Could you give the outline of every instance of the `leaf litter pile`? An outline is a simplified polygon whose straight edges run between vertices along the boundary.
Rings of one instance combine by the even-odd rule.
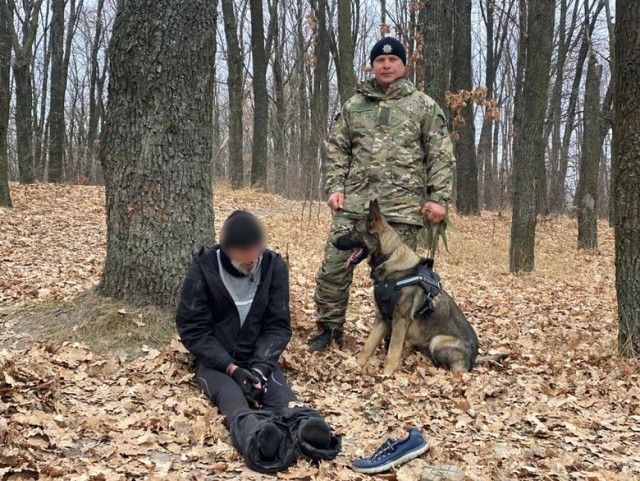
[[[271,246],[289,257],[294,336],[281,362],[292,387],[301,399],[321,411],[343,437],[343,453],[334,461],[315,466],[301,460],[279,479],[334,480],[381,479],[418,480],[426,466],[457,466],[469,480],[545,479],[550,480],[640,480],[640,365],[617,357],[612,230],[600,224],[600,252],[576,252],[576,221],[565,218],[542,219],[538,227],[535,273],[517,276],[508,273],[509,216],[489,212],[476,219],[452,216],[465,241],[450,239],[452,254],[441,251],[435,261],[446,289],[455,297],[477,331],[483,353],[509,352],[511,358],[502,365],[484,365],[459,376],[437,369],[418,354],[407,352],[403,365],[392,378],[382,377],[382,350],[364,371],[354,361],[371,326],[373,309],[367,266],[358,267],[352,289],[344,349],[310,355],[305,348],[308,337],[315,332],[313,294],[315,272],[320,262],[330,218],[323,205],[309,205],[251,191],[233,192],[222,187],[215,192],[217,226],[238,207],[254,211],[267,225]],[[105,252],[103,189],[91,187],[11,185],[16,208],[0,211],[0,479],[108,480],[143,479],[267,479],[246,469],[232,445],[221,416],[195,385],[187,355],[177,339],[162,350],[141,345],[142,355],[134,359],[94,353],[83,344],[32,339],[25,350],[16,348],[17,340],[30,336],[9,313],[15,305],[36,302],[55,303],[78,295],[98,283]],[[412,425],[420,428],[433,446],[428,454],[395,472],[375,476],[359,475],[348,468],[354,458],[369,454],[388,437],[402,438]]]

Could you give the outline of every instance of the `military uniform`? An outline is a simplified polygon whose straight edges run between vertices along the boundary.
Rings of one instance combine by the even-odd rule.
[[[325,250],[325,257],[317,275],[315,297],[318,313],[317,321],[324,328],[341,328],[344,322],[353,270],[344,268],[349,252],[338,251],[332,244],[332,240],[351,228],[365,213],[369,200],[378,198],[384,215],[409,246],[416,248],[420,231],[424,221],[420,211],[425,202],[430,201],[445,204],[450,200],[452,185],[453,148],[447,130],[444,114],[435,101],[415,88],[409,80],[402,78],[397,80],[384,92],[378,88],[374,79],[367,81],[355,96],[346,102],[334,125],[328,147],[328,167],[326,193],[344,192],[344,209],[335,215]]]

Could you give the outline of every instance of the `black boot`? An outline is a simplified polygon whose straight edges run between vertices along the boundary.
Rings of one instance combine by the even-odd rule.
[[[324,350],[330,347],[332,341],[335,341],[339,348],[342,349],[344,343],[342,335],[342,330],[335,328],[324,328],[323,332],[319,334],[312,338],[309,342],[309,352],[313,353],[319,351]]]
[[[270,422],[264,425],[258,434],[258,446],[262,459],[266,461],[273,461],[277,455],[280,444],[283,438],[283,435],[279,428],[273,423]]]
[[[302,425],[300,433],[301,438],[307,443],[317,449],[324,450],[329,449],[331,442],[331,432],[329,427],[322,419],[310,419]]]

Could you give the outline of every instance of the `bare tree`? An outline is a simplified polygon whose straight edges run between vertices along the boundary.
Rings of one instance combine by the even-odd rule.
[[[585,90],[583,121],[583,137],[578,184],[575,201],[578,213],[578,249],[594,249],[598,248],[597,219],[598,177],[602,145],[600,138],[600,87],[602,75],[602,66],[597,63],[594,52],[590,48]]]
[[[52,0],[51,49],[51,82],[49,116],[49,133],[48,180],[52,182],[62,182],[64,178],[65,112],[65,100],[72,41],[76,26],[79,11],[83,5],[83,0],[76,3],[76,0]],[[69,18],[67,24],[66,40],[64,31],[65,23],[65,6],[69,3]]]
[[[451,2],[447,0],[425,0],[424,51],[423,56],[425,60],[424,81],[427,93],[446,111],[445,94],[450,88],[450,78],[452,65],[453,27],[453,15]]]
[[[544,159],[545,147],[543,135],[543,127],[548,92],[555,10],[555,0],[529,0],[526,28],[526,35],[520,39],[526,44],[519,49],[523,54],[518,57],[519,64],[524,60],[525,64],[517,67],[524,72],[522,81],[521,104],[515,107],[522,109],[519,113],[521,119],[516,128],[514,146],[515,173],[510,252],[510,272],[533,271],[537,203],[541,179],[544,169]]]
[[[341,103],[345,103],[349,98],[355,94],[356,82],[356,77],[354,69],[355,37],[352,31],[352,0],[337,0],[337,9],[338,37],[336,41],[334,29],[332,29],[331,47],[336,67],[338,86]]]
[[[11,15],[8,15],[9,11],[5,8],[0,8],[0,207],[11,207],[12,203],[8,181],[9,180],[7,142],[10,108],[11,93],[10,76],[11,52],[12,48],[9,25],[13,22]],[[0,0],[2,2],[6,4],[6,0]]]
[[[100,73],[100,65],[98,57],[101,45],[103,33],[103,16],[104,0],[98,0],[95,17],[95,30],[90,52],[90,72],[89,95],[89,121],[87,139],[87,152],[91,169],[84,174],[90,178],[91,182],[95,182],[95,162],[96,142],[98,138],[98,134],[99,120],[103,114],[101,80],[104,82],[104,77],[107,71]]]
[[[640,166],[640,49],[638,43],[640,36],[640,3],[635,0],[616,0],[615,40],[615,66],[616,92],[614,104],[614,138],[616,158],[614,174],[616,274],[616,283],[619,327],[618,344],[619,353],[626,357],[640,357],[640,230],[638,226],[640,222]]]
[[[225,36],[227,44],[227,55],[228,75],[227,82],[229,94],[229,167],[231,183],[232,187],[236,189],[243,187],[244,168],[243,161],[243,100],[244,96],[243,87],[243,55],[239,45],[237,24],[233,0],[222,0],[222,9],[224,21]]]
[[[266,187],[267,167],[267,145],[268,125],[267,121],[269,101],[267,89],[267,80],[268,54],[265,44],[263,5],[262,0],[250,0],[251,20],[251,43],[253,74],[253,97],[254,107],[251,175],[251,185],[255,187]]]
[[[109,50],[110,71],[109,100],[100,155],[105,174],[107,209],[107,257],[99,291],[106,295],[139,303],[148,303],[164,307],[175,306],[182,277],[195,249],[212,244],[214,239],[211,163],[213,37],[216,19],[215,3],[208,0],[193,0],[187,3],[177,0],[141,0],[122,3],[114,25]],[[153,59],[142,62],[131,59]]]
[[[473,102],[468,101],[466,107],[461,110],[460,115],[464,121],[464,126],[457,127],[458,139],[455,145],[456,167],[456,207],[459,213],[465,215],[480,215],[478,196],[478,176],[476,160],[475,139],[475,128]],[[471,12],[472,4],[471,0],[455,0],[454,5],[455,10],[454,33],[453,66],[451,76],[451,84],[454,91],[464,90],[468,92],[472,90],[472,65]]]
[[[32,68],[33,45],[37,34],[40,8],[43,0],[26,0],[21,2],[23,10],[19,16],[21,27],[20,36],[15,29],[13,23],[9,22],[9,32],[12,42],[14,54],[13,70],[16,89],[16,110],[15,114],[17,137],[17,147],[20,182],[24,184],[33,183],[35,179],[33,149],[33,140],[32,105],[33,101]],[[8,18],[12,18],[11,12],[17,10],[14,0],[3,0],[0,6]]]

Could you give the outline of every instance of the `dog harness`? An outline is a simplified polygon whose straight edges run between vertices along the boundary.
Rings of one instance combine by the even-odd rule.
[[[423,288],[428,298],[417,312],[417,315],[424,318],[428,317],[433,311],[433,300],[442,291],[440,277],[433,269],[433,259],[424,259],[416,268],[414,273],[402,279],[391,281],[384,281],[374,284],[374,297],[382,316],[384,320],[388,321],[392,320],[395,307],[402,291],[405,287],[417,285]]]

